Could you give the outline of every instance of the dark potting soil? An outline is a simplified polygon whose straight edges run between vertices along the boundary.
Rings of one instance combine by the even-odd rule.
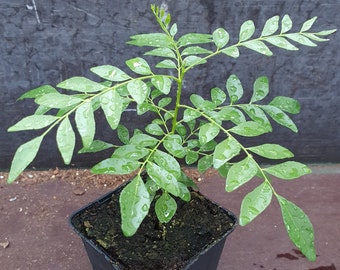
[[[106,201],[101,204],[97,203],[88,208],[84,211],[79,213],[72,222],[76,228],[88,238],[93,239],[98,246],[106,251],[111,259],[117,262],[121,269],[182,269],[190,260],[194,256],[202,251],[216,240],[232,229],[234,225],[235,220],[228,216],[225,210],[208,200],[198,192],[193,191],[191,195],[191,201],[187,202],[177,199],[178,208],[176,214],[168,224],[160,224],[154,212],[154,205],[151,205],[150,212],[145,219],[135,235],[127,238],[122,233],[120,226],[120,221],[119,196],[115,193],[110,200]]]

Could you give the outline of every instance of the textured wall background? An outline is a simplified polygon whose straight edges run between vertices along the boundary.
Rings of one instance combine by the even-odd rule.
[[[7,134],[6,129],[34,109],[31,102],[15,102],[24,91],[46,84],[54,85],[69,77],[79,75],[91,76],[89,68],[96,65],[111,64],[123,67],[125,60],[136,55],[140,49],[130,46],[126,48],[125,43],[130,35],[150,31],[159,31],[153,22],[149,8],[151,3],[159,4],[163,1],[73,0],[0,0],[0,103],[1,109],[0,128],[0,168],[8,168],[12,157],[17,147],[31,138],[35,134],[28,132]],[[254,79],[265,74],[270,78],[271,95],[287,95],[298,99],[302,106],[302,112],[293,118],[299,128],[299,133],[295,135],[282,127],[273,134],[255,139],[259,142],[265,139],[282,144],[296,152],[296,160],[314,162],[340,162],[340,125],[339,106],[340,102],[339,89],[339,52],[340,36],[337,32],[328,43],[321,43],[317,48],[301,47],[301,52],[289,52],[273,49],[275,56],[268,58],[244,49],[237,61],[226,57],[219,57],[201,69],[191,73],[197,78],[187,82],[185,86],[188,91],[193,89],[200,94],[207,92],[214,86],[224,87],[225,79],[232,73],[238,74],[245,88],[251,89]],[[260,29],[270,16],[289,14],[295,24],[296,31],[306,19],[315,16],[319,17],[313,29],[340,28],[340,4],[338,0],[289,0],[285,1],[275,0],[269,1],[237,0],[167,0],[167,5],[180,29],[179,34],[191,31],[204,32],[211,32],[218,27],[224,27],[236,41],[240,25],[247,19],[252,19]],[[48,137],[47,142],[42,148],[34,165],[38,167],[54,167],[62,164],[52,135]],[[99,160],[99,156],[91,157],[84,155],[75,157],[74,163],[79,166],[88,166]],[[104,125],[98,128],[101,137],[112,138],[109,131]],[[126,113],[125,119],[135,126],[139,124],[132,113]]]

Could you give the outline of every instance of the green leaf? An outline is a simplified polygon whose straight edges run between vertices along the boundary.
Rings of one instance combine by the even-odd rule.
[[[176,159],[167,153],[160,150],[156,150],[154,154],[154,162],[159,166],[166,170],[170,173],[173,174],[178,180],[181,176],[181,170],[180,165]]]
[[[253,21],[251,20],[247,20],[249,21],[245,21],[241,26],[239,36],[239,42],[243,42],[243,41],[247,40],[252,37],[255,31],[255,26]]]
[[[292,44],[286,39],[283,37],[276,36],[274,37],[268,37],[264,40],[266,41],[273,45],[283,49],[290,50],[294,51],[299,50],[297,47]]]
[[[117,134],[120,141],[125,144],[128,144],[130,139],[129,137],[129,133],[128,129],[124,126],[120,124],[119,124],[117,128]]]
[[[178,41],[179,46],[181,47],[189,45],[199,44],[203,44],[212,42],[212,35],[208,34],[192,33],[188,33],[190,34],[186,34],[180,37]]]
[[[173,46],[172,39],[167,35],[163,33],[150,33],[146,34],[142,34],[131,36],[131,40],[126,43],[129,44],[141,47],[147,47],[145,46],[154,47],[169,48],[173,48]]]
[[[226,85],[227,91],[229,95],[231,104],[233,104],[237,102],[243,95],[243,88],[241,83],[239,79],[236,75],[232,74],[227,80]]]
[[[229,41],[229,36],[228,32],[225,29],[221,28],[217,28],[213,33],[213,40],[217,48],[222,48],[227,45],[227,44]]]
[[[157,48],[155,49],[154,49],[145,53],[145,55],[156,56],[168,58],[172,58],[176,59],[176,56],[172,49],[166,48]]]
[[[137,57],[136,58],[130,59],[126,61],[127,66],[134,72],[140,75],[148,75],[152,74],[152,72],[149,65],[143,58]]]
[[[218,167],[218,171],[219,173],[222,177],[227,178],[228,173],[233,164],[229,163],[226,163],[223,165],[219,168]]]
[[[71,124],[68,117],[66,117],[60,124],[57,130],[56,139],[58,148],[62,156],[63,160],[66,165],[70,164],[73,155],[75,144],[76,138]]]
[[[282,197],[278,195],[277,196],[280,205],[283,219],[287,232],[291,240],[302,253],[306,256],[309,261],[315,261],[316,257],[316,253],[314,243],[314,231],[313,226],[310,220],[306,214],[297,206],[293,203]]]
[[[242,123],[228,130],[231,132],[242,136],[252,137],[261,135],[270,131],[267,126],[254,121],[248,121],[243,123]]]
[[[93,153],[105,150],[113,147],[113,145],[109,143],[99,140],[94,140],[91,145],[87,148],[83,148],[77,152],[80,154],[83,153]]]
[[[94,114],[91,102],[86,102],[79,107],[78,108],[75,113],[75,118],[76,126],[80,135],[82,140],[83,146],[87,148],[91,145],[94,138],[95,132],[95,123]]]
[[[26,168],[33,160],[35,157],[38,151],[43,138],[43,136],[39,136],[21,145],[17,150],[13,158],[10,170],[7,181],[9,183],[13,183],[15,180]]]
[[[128,237],[134,235],[149,211],[151,201],[148,191],[142,179],[138,174],[122,191],[119,199],[120,205],[121,223],[121,227],[124,235]]]
[[[298,101],[292,98],[283,96],[277,96],[268,104],[274,106],[286,112],[293,114],[298,114],[300,111],[300,105]]]
[[[181,55],[183,56],[192,55],[205,54],[209,54],[213,53],[213,52],[204,48],[197,46],[191,46],[186,48],[182,51]]]
[[[288,32],[290,29],[291,31],[292,25],[292,21],[290,17],[286,13],[282,19],[281,24],[281,34]]]
[[[165,191],[158,199],[155,204],[155,210],[158,220],[162,223],[168,223],[172,218],[176,212],[177,210],[177,204],[175,200],[167,193]]]
[[[233,191],[253,178],[256,174],[258,170],[258,166],[254,159],[249,157],[247,157],[241,161],[236,163],[229,169],[226,181],[226,190],[227,192],[231,192]]]
[[[201,116],[201,113],[198,112],[192,109],[189,109],[189,108],[184,111],[183,121],[186,122],[188,122],[193,120]]]
[[[315,35],[326,36],[332,34],[338,30],[336,29],[329,29],[331,30],[326,30],[315,33]]]
[[[159,136],[164,134],[164,132],[162,128],[157,124],[155,123],[150,123],[152,124],[147,125],[145,129],[149,134]]]
[[[310,19],[305,22],[304,23],[300,31],[300,32],[304,32],[309,30],[317,19],[317,16],[314,17]]]
[[[241,226],[244,226],[248,224],[253,220],[267,208],[271,201],[273,192],[270,186],[267,182],[263,182],[263,183],[247,194],[242,201],[239,221]]]
[[[202,145],[207,143],[214,139],[219,133],[220,132],[220,128],[216,125],[212,123],[206,123],[200,127],[199,134],[199,140]]]
[[[213,102],[216,106],[218,106],[224,103],[226,99],[226,93],[219,88],[216,87],[211,89],[211,98]]]
[[[278,16],[274,16],[267,20],[261,34],[261,37],[265,36],[269,36],[273,34],[278,30],[279,26],[279,21],[280,17]]]
[[[297,178],[307,174],[311,174],[311,169],[309,168],[304,164],[298,162],[292,161],[288,161],[283,163],[272,166],[264,169],[266,172],[272,175],[282,179],[289,180]]]
[[[91,68],[90,70],[94,73],[101,77],[107,80],[117,82],[125,81],[130,79],[132,78],[120,69],[114,66],[110,65],[101,65],[103,66],[99,66]]]
[[[18,100],[22,100],[28,98],[38,98],[44,95],[51,93],[58,93],[56,89],[53,87],[49,85],[44,85],[37,88],[30,90],[26,92],[18,98]]]
[[[238,155],[241,149],[240,144],[232,137],[228,137],[228,138],[219,143],[216,147],[214,151],[213,158],[213,164],[215,169],[219,168],[227,162],[234,157]]]
[[[197,166],[198,170],[200,173],[204,173],[206,171],[211,167],[213,166],[213,157],[209,155],[208,156],[204,156],[198,160],[198,162]]]
[[[118,175],[132,173],[140,167],[140,163],[138,161],[130,159],[119,157],[113,157],[104,160],[100,162],[93,167],[92,166],[91,172],[95,174],[120,174]]]
[[[9,128],[8,127],[8,132],[22,131],[25,130],[34,130],[41,129],[48,126],[60,118],[55,116],[49,115],[32,115],[24,118]]]
[[[242,43],[242,46],[244,46],[259,53],[263,54],[267,56],[272,56],[273,54],[270,50],[265,44],[264,42],[257,40],[253,40],[249,41]]]
[[[180,179],[178,183],[180,189],[180,193],[178,197],[180,197],[183,201],[188,202],[191,200],[191,194],[188,188],[185,183],[184,184],[181,180],[183,179],[181,177]],[[193,182],[194,181],[191,181],[190,184],[191,187],[193,183],[194,185],[194,187],[198,188],[197,187]]]
[[[166,95],[169,94],[171,87],[171,81],[168,77],[160,75],[157,75],[151,79],[151,83],[160,91],[164,94]]]
[[[185,58],[184,58],[183,62],[186,67],[191,66],[193,66],[203,64],[207,62],[206,60],[200,57],[192,55],[190,55]]]
[[[225,107],[219,111],[217,115],[217,118],[220,120],[232,121],[233,123],[237,125],[242,123],[246,121],[244,114],[238,109],[237,109],[233,107]]]
[[[146,167],[146,170],[151,179],[159,186],[163,189],[172,194],[175,196],[179,196],[181,192],[179,187],[178,182],[175,176],[163,168],[149,161]]]
[[[149,135],[145,134],[135,134],[130,140],[130,144],[134,144],[143,147],[154,147],[158,142],[159,141],[155,138]]]
[[[241,107],[245,112],[253,121],[257,122],[267,129],[269,133],[271,130],[272,132],[272,128],[270,123],[266,115],[260,107],[254,105],[248,104],[244,104],[246,105],[242,105]]]
[[[49,93],[39,97],[35,100],[36,103],[43,106],[50,108],[66,108],[80,103],[84,100],[80,98],[79,97],[62,94],[61,94],[57,92],[55,93]]]
[[[303,45],[313,47],[318,46],[308,38],[302,34],[297,33],[293,33],[291,34],[286,34],[286,37],[294,41]]]
[[[127,144],[119,147],[116,149],[111,157],[114,158],[120,158],[129,159],[137,161],[143,158],[147,155],[149,154],[149,150],[140,146],[131,144]]]
[[[131,81],[127,84],[127,88],[129,93],[132,97],[138,104],[142,104],[146,99],[149,93],[149,88],[146,83],[145,83],[141,80],[137,79]]]
[[[199,154],[197,152],[193,151],[191,151],[189,150],[186,155],[185,157],[185,161],[187,165],[190,165],[196,163],[199,157]]]
[[[112,129],[115,130],[117,127],[120,121],[121,115],[123,111],[123,104],[121,96],[116,92],[116,91],[112,90],[107,92],[100,96],[100,103],[105,115],[107,121]]]
[[[290,158],[294,156],[294,154],[286,148],[281,146],[277,144],[264,144],[260,145],[247,148],[248,150],[261,156],[266,158],[273,159],[279,159]]]
[[[234,58],[238,58],[239,56],[239,49],[235,46],[231,46],[227,48],[226,48],[220,51],[223,53],[229,56]]]
[[[171,27],[169,33],[170,31],[170,35],[173,37],[176,35],[178,30],[177,25],[175,22]]]
[[[182,145],[182,140],[180,136],[176,134],[172,135],[167,136],[163,143],[163,145],[168,152],[174,156],[178,158],[182,158],[184,157],[186,153],[185,149]]]
[[[87,93],[92,93],[101,91],[107,88],[107,87],[99,83],[90,80],[84,77],[73,77],[71,78],[66,80],[58,84],[57,87],[64,89],[69,90]]]
[[[280,109],[276,107],[269,105],[264,105],[260,107],[275,121],[281,125],[282,125],[288,128],[294,132],[296,132],[298,131],[296,126],[294,123],[287,114],[286,114]]]
[[[255,81],[253,85],[253,94],[250,102],[252,103],[255,102],[259,101],[263,99],[267,96],[269,92],[269,88],[268,77],[264,76],[260,77],[258,77]]]
[[[175,69],[177,68],[176,64],[171,60],[168,59],[164,60],[160,62],[156,65],[156,68],[162,68]]]

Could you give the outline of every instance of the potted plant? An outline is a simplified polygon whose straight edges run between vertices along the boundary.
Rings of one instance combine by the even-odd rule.
[[[290,150],[277,144],[267,143],[245,147],[242,137],[258,136],[273,131],[270,119],[296,133],[298,129],[288,114],[296,114],[301,109],[298,101],[286,96],[277,96],[267,104],[263,102],[269,91],[268,77],[262,76],[254,80],[251,96],[247,103],[240,102],[244,90],[238,77],[226,70],[221,70],[227,76],[225,89],[212,88],[208,99],[196,94],[194,88],[187,104],[182,98],[183,83],[190,80],[189,72],[216,56],[237,58],[243,49],[249,49],[266,56],[273,55],[268,45],[296,52],[297,45],[316,46],[316,42],[328,41],[324,38],[337,30],[309,31],[317,17],[305,21],[299,32],[291,32],[292,21],[288,15],[281,17],[275,16],[267,20],[259,37],[253,37],[255,30],[254,21],[248,20],[241,25],[238,42],[230,45],[228,32],[220,27],[211,34],[193,33],[177,36],[177,23],[171,23],[171,15],[162,8],[152,5],[151,9],[162,32],[133,35],[128,44],[146,48],[145,59],[139,56],[126,61],[128,72],[110,64],[94,67],[90,70],[103,80],[98,82],[82,77],[73,77],[59,83],[57,87],[67,91],[59,91],[47,84],[27,92],[18,99],[33,99],[38,106],[34,114],[26,117],[9,128],[8,132],[43,129],[42,134],[23,144],[16,150],[7,182],[12,183],[34,159],[44,138],[53,128],[57,128],[56,137],[57,146],[66,165],[70,163],[75,149],[76,137],[74,129],[78,130],[83,146],[79,153],[94,152],[111,149],[113,154],[92,167],[92,172],[96,174],[125,174],[134,173],[134,177],[122,187],[76,213],[73,218],[80,217],[80,221],[72,220],[73,226],[87,235],[83,240],[90,256],[96,250],[106,251],[112,249],[113,244],[109,240],[117,240],[118,235],[124,235],[126,243],[137,241],[135,237],[144,223],[151,222],[158,232],[158,240],[163,242],[170,237],[170,230],[185,226],[185,222],[173,222],[181,210],[190,211],[193,201],[206,201],[200,193],[192,192],[196,187],[194,182],[183,173],[181,165],[184,161],[189,166],[197,165],[198,171],[203,172],[212,167],[226,178],[225,191],[232,192],[255,177],[262,179],[262,183],[242,199],[239,224],[245,226],[266,209],[274,197],[278,200],[289,238],[309,260],[316,260],[313,226],[303,210],[276,192],[271,176],[286,180],[293,180],[312,171],[300,162],[286,160],[294,156]],[[119,146],[96,139],[96,110],[102,110],[109,125],[121,142]],[[209,202],[204,214],[222,212],[228,214],[226,220],[214,225],[225,236],[232,231],[236,221],[232,214]],[[128,109],[135,109],[137,117],[150,122],[142,129],[129,130],[124,124],[124,112]],[[105,220],[112,218],[121,221],[121,230],[116,231],[97,218],[82,217],[83,213],[93,215],[97,208],[104,208]],[[115,261],[105,253],[104,262],[91,260],[96,269],[117,269],[124,264],[120,256]],[[262,166],[257,162],[257,157],[278,161],[275,165]],[[194,257],[183,264],[178,263],[178,267],[189,269],[198,258]],[[153,69],[147,61],[149,57],[158,60]],[[95,227],[106,227],[98,236],[94,231]],[[217,244],[220,240],[210,240],[205,245]],[[190,269],[200,269],[201,262]],[[75,125],[70,122],[73,114]],[[141,257],[149,257],[146,251]],[[97,236],[95,241],[86,240]],[[165,244],[176,247],[177,243]],[[224,232],[220,227],[229,227]],[[109,207],[119,207],[115,211]],[[215,255],[221,251],[212,251]]]

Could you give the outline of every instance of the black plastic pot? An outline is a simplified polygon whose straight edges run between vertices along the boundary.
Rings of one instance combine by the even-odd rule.
[[[73,213],[70,218],[70,224],[76,233],[81,237],[89,258],[94,270],[120,270],[124,269],[119,264],[119,263],[109,256],[105,250],[97,244],[95,240],[90,239],[82,232],[77,228],[76,224],[79,224],[79,217],[84,211],[97,205],[107,204],[111,199],[113,194],[119,196],[120,192],[125,185],[124,185],[107,194],[84,207]],[[218,263],[227,237],[234,229],[237,222],[237,219],[234,214],[211,201],[206,199],[212,205],[210,206],[220,210],[222,209],[226,219],[232,220],[232,225],[230,229],[223,234],[220,238],[207,245],[200,253],[192,257],[182,269],[189,270],[210,270],[217,269]]]

